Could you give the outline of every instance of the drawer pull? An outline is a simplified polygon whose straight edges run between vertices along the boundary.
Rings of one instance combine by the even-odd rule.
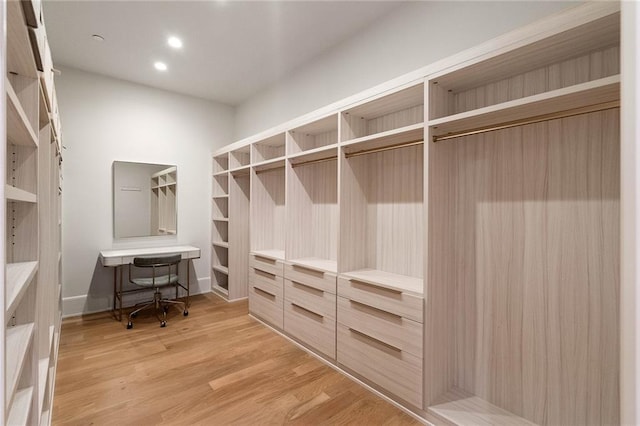
[[[305,266],[296,264],[292,264],[293,269],[299,270],[304,273],[320,277],[324,277],[324,272],[316,270],[312,268]]]
[[[400,353],[403,351],[401,349],[380,340],[372,337],[364,333],[350,327],[348,328],[351,333],[352,333],[364,338],[365,340],[369,340],[379,345],[381,345],[395,352]]]
[[[355,300],[349,300],[350,304],[355,306],[355,308],[363,311],[368,312],[367,311],[377,316],[381,316],[388,317],[386,318],[395,322],[401,322],[402,316],[377,308]]]
[[[291,302],[291,305],[295,308],[293,309],[298,309],[303,311],[306,313],[310,314],[320,320],[321,320],[325,317],[324,316],[310,310],[295,303]]]
[[[349,278],[349,281],[353,284],[360,285],[358,286],[365,287],[372,287],[378,290],[383,290],[381,291],[387,292],[394,295],[394,296],[403,294],[402,293],[402,291],[385,287],[368,282],[363,281],[356,279]]]
[[[300,282],[295,281],[291,281],[292,285],[295,287],[302,287],[302,290],[308,291],[316,294],[320,295],[324,294],[324,291],[308,285]]]
[[[275,265],[276,261],[272,259],[265,257],[260,256],[258,255],[254,255],[255,260],[260,262],[267,263]]]
[[[276,298],[276,295],[274,294],[257,287],[253,287],[255,292],[264,296],[270,297],[274,299]]]
[[[259,269],[254,268],[254,272],[258,275],[262,276],[269,279],[274,280],[276,279],[276,275]]]

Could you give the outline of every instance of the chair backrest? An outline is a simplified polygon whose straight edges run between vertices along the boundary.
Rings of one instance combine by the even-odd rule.
[[[134,266],[139,267],[157,267],[174,265],[180,263],[182,257],[179,253],[174,255],[161,256],[145,257],[134,257],[133,262]]]

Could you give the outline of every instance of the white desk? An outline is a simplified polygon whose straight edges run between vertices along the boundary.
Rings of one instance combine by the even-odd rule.
[[[117,320],[122,321],[123,301],[123,294],[131,291],[122,291],[122,285],[123,281],[122,266],[132,263],[135,257],[144,256],[150,256],[176,254],[180,254],[183,260],[187,260],[187,279],[186,286],[180,286],[186,290],[186,300],[187,306],[189,301],[190,275],[189,260],[200,258],[200,249],[193,246],[184,245],[182,246],[173,246],[155,247],[126,249],[106,250],[101,251],[99,256],[101,262],[104,267],[113,267],[114,271],[114,289],[113,308],[114,316],[118,311]],[[117,301],[119,301],[119,307],[115,306]]]

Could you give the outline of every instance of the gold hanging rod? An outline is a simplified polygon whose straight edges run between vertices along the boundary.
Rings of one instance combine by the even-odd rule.
[[[434,143],[455,138],[479,134],[504,129],[556,119],[565,118],[595,112],[618,108],[620,107],[620,100],[608,102],[577,108],[551,113],[541,115],[529,118],[506,122],[495,125],[485,126],[463,131],[453,132],[442,135],[433,135],[432,140]]]
[[[256,170],[255,173],[258,174],[269,172],[279,169],[283,169],[285,167],[284,165],[280,165],[278,166],[265,169]]]
[[[412,146],[421,145],[424,143],[424,139],[419,139],[387,146],[379,148],[368,149],[354,152],[350,153],[345,153],[345,158],[349,158],[357,156],[376,153],[381,152],[398,149]]]
[[[293,163],[291,164],[292,168],[295,168],[299,166],[314,164],[337,160],[337,156],[331,156],[331,157],[314,160],[311,160],[303,162],[297,163]]]

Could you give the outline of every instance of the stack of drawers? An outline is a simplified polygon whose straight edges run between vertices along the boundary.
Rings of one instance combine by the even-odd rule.
[[[337,319],[337,359],[338,363],[417,407],[422,406],[423,322],[423,298],[418,296],[356,280],[340,278],[338,284]]]
[[[252,254],[250,257],[249,284],[249,308],[251,313],[259,317],[263,320],[281,329],[283,328],[283,262],[278,260]]]
[[[284,330],[290,335],[306,345],[331,359],[335,359],[336,347],[336,275],[331,273],[308,268],[292,264],[285,264],[285,285]]]

